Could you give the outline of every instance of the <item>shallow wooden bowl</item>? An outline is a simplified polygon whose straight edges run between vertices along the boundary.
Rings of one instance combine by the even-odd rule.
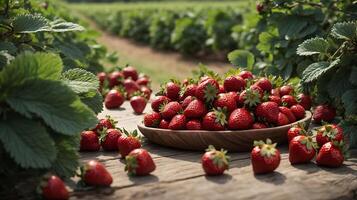
[[[189,150],[205,150],[210,145],[214,145],[218,149],[222,148],[234,152],[243,152],[252,150],[254,140],[266,140],[266,138],[270,138],[274,142],[281,144],[287,142],[287,132],[290,127],[300,122],[304,122],[308,128],[310,123],[312,114],[308,111],[306,111],[305,118],[291,124],[277,127],[262,129],[255,129],[235,131],[211,131],[197,130],[193,131],[189,130],[175,130],[152,128],[146,127],[142,125],[137,125],[141,133],[152,142],[165,146]]]

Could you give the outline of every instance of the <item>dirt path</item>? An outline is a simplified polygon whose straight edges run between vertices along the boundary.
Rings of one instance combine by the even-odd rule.
[[[153,80],[153,87],[158,89],[159,83],[170,78],[175,77],[182,79],[191,75],[192,70],[196,68],[199,63],[205,64],[210,68],[221,74],[227,71],[231,66],[228,62],[211,61],[207,61],[207,59],[198,59],[186,58],[176,52],[170,52],[155,50],[146,45],[136,43],[136,42],[110,34],[101,30],[94,22],[87,20],[90,26],[101,34],[97,41],[107,47],[110,52],[115,51],[119,54],[119,64],[122,65],[129,64],[133,65],[143,72],[150,75]]]

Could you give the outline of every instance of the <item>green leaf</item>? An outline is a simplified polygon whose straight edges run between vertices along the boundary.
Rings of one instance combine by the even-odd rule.
[[[16,16],[13,22],[13,28],[15,33],[32,33],[44,31],[49,31],[50,29],[50,25],[47,19],[42,16],[38,14],[27,14],[23,15],[20,15]]]
[[[339,64],[340,60],[338,59],[330,63],[328,62],[323,61],[321,62],[313,63],[306,68],[303,73],[303,76],[302,81],[306,83],[308,83],[316,80],[327,72],[335,67],[335,66]]]
[[[17,50],[16,46],[11,42],[0,42],[0,51],[6,51],[10,54],[15,54]]]
[[[33,121],[22,117],[18,115],[8,115],[6,120],[0,121],[0,139],[2,142],[5,149],[16,162],[20,165],[25,168],[49,168],[56,157],[56,151],[55,146],[53,141],[47,132],[45,127],[41,125],[41,123],[37,121]]]
[[[348,68],[344,67],[345,68],[341,68],[334,73],[332,77],[330,77],[330,80],[327,86],[328,92],[330,97],[336,98],[340,98],[343,94],[346,91],[354,87],[352,85],[350,82],[346,77],[348,77],[349,76],[351,72]]]
[[[92,111],[84,104],[80,100],[76,94],[66,85],[60,81],[44,80],[32,80],[27,82],[23,85],[13,89],[6,102],[16,111],[30,118],[34,114],[35,114],[43,119],[47,125],[48,125],[56,131],[63,134],[69,135],[73,135],[78,133],[85,129],[92,127],[97,123],[97,119],[93,111]]]
[[[352,40],[356,40],[357,36],[357,23],[355,22],[343,22],[339,23],[336,23],[332,28],[331,32],[332,36],[333,36],[338,39]]]
[[[90,97],[81,97],[81,101],[94,111],[96,114],[100,113],[103,109],[103,98],[101,94],[97,91],[95,95],[96,96]]]
[[[308,22],[306,20],[299,18],[301,17],[290,15],[292,16],[284,16],[280,19],[277,21],[278,25],[279,35],[286,40],[297,39],[297,37],[302,30],[304,30],[304,28],[308,26]]]
[[[51,30],[51,31],[55,32],[59,32],[76,31],[81,31],[85,30],[84,27],[81,26],[77,24],[71,22],[67,22],[62,20],[57,20],[50,22]]]
[[[279,37],[277,29],[271,29],[273,30],[268,30],[270,31],[260,33],[259,38],[259,43],[257,46],[257,48],[261,51],[265,52],[266,53],[271,53],[271,51],[277,44],[281,44],[281,40]]]
[[[354,90],[349,90],[345,92],[342,96],[342,101],[344,105],[346,111],[346,115],[351,115],[357,113],[357,89],[352,89]]]
[[[306,56],[311,55],[323,53],[326,53],[329,45],[327,41],[325,39],[317,37],[314,38],[306,40],[301,44],[298,46],[297,50],[297,54],[300,55]]]
[[[71,69],[63,73],[62,76],[64,81],[72,90],[78,94],[87,93],[87,92],[91,92],[95,93],[98,90],[99,86],[99,82],[96,76],[93,74],[85,70],[78,68],[74,69]]]
[[[351,73],[350,78],[349,79],[352,84],[357,85],[357,67],[353,67]]]
[[[247,68],[251,70],[254,64],[255,60],[254,56],[251,52],[244,50],[237,50],[230,52],[228,55],[228,60],[235,66],[240,67]]]

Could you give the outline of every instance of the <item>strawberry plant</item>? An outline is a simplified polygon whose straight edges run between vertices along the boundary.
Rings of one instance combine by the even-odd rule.
[[[328,103],[333,105],[341,116],[341,124],[345,131],[345,133],[349,135],[351,147],[357,147],[357,87],[357,68],[356,64],[357,44],[357,22],[351,22],[336,23],[332,28],[331,33],[325,38],[319,37],[315,37],[307,40],[300,44],[297,50],[297,55],[310,57],[314,62],[305,69],[302,74],[302,85],[305,89],[315,93],[317,97],[316,101],[321,104]]]

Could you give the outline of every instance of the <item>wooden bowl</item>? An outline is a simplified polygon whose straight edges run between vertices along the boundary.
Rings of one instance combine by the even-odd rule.
[[[189,150],[205,150],[210,145],[214,145],[218,149],[222,148],[234,152],[242,152],[251,151],[254,140],[261,140],[265,141],[268,137],[274,142],[281,144],[287,142],[287,132],[290,127],[300,122],[304,122],[306,126],[305,128],[308,128],[312,115],[310,111],[306,111],[305,118],[293,123],[282,126],[263,129],[256,129],[233,131],[220,131],[190,130],[178,130],[162,129],[146,127],[142,125],[137,125],[142,134],[149,139],[149,141],[165,146]]]

